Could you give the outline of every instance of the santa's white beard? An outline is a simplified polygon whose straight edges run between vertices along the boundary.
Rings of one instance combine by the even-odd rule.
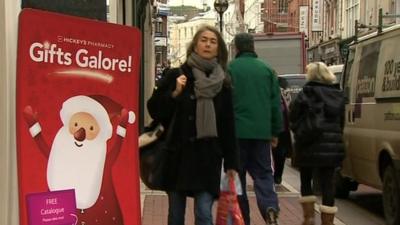
[[[106,140],[102,140],[99,138],[92,140],[86,140],[82,142],[76,142],[79,144],[83,144],[83,146],[79,147],[75,145],[76,140],[74,139],[73,135],[69,133],[67,128],[64,125],[58,132],[53,142],[48,162],[47,173],[47,180],[50,191],[70,189],[75,189],[76,200],[78,209],[87,209],[94,205],[98,198],[100,192],[106,155]]]

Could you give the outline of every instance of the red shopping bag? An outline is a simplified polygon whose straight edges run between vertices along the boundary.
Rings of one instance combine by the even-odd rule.
[[[216,225],[244,225],[244,221],[242,216],[237,198],[237,196],[234,179],[227,176],[226,175],[226,179],[229,179],[229,182],[226,182],[228,187],[222,187],[221,189],[220,196],[218,202]]]

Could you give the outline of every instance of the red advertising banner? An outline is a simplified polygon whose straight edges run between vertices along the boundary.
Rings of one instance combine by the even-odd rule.
[[[138,89],[141,41],[139,31],[135,28],[25,8],[20,14],[19,23],[16,112],[19,189],[20,225],[92,224],[107,225],[140,225],[140,194],[137,146],[138,126],[135,116],[138,112]]]

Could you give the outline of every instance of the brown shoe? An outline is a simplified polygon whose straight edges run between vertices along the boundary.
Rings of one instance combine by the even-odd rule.
[[[276,210],[272,208],[269,208],[268,207],[266,216],[265,220],[267,224],[268,225],[279,225],[278,220],[278,214],[277,210]]]

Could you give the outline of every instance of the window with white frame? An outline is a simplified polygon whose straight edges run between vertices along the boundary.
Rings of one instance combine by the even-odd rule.
[[[400,3],[398,0],[396,3],[396,7],[395,5],[396,9],[396,14],[400,14]],[[400,23],[400,17],[397,17],[396,19],[396,23]]]
[[[286,0],[279,0],[278,4],[279,4],[278,8],[278,12],[281,14],[287,13],[288,11],[288,1]]]
[[[264,15],[265,13],[265,6],[263,1],[261,4],[260,2],[260,15],[259,20],[260,18],[259,22],[263,22],[265,17]]]
[[[347,37],[349,37],[355,34],[355,20],[359,20],[360,19],[359,17],[360,7],[359,0],[345,0],[345,5],[346,23],[347,27],[346,31]]]
[[[389,5],[388,15],[389,14],[396,14],[396,1],[394,0],[390,0]],[[396,20],[394,16],[393,18],[389,18],[387,22],[390,24],[392,24],[396,23]]]
[[[366,21],[362,21],[360,22],[365,22],[366,26],[367,25],[377,24],[375,22],[375,18],[373,12],[373,8],[370,7],[372,7],[370,2],[368,1],[367,0],[364,4],[365,10],[364,9],[365,13],[365,18],[364,20]]]
[[[157,17],[159,18],[156,18],[155,23],[155,32],[161,34],[163,33],[163,19],[161,17]]]

